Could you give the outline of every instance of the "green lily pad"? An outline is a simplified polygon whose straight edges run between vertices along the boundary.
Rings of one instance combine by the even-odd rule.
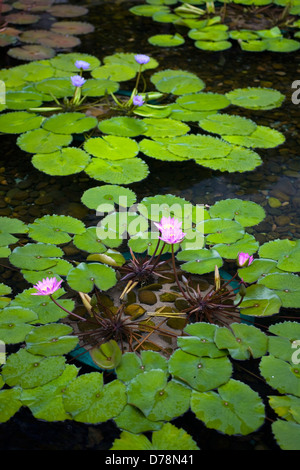
[[[181,45],[184,44],[185,40],[184,39],[180,34],[177,33],[173,35],[171,34],[161,34],[152,36],[148,38],[148,42],[152,45],[154,46],[165,47],[176,47]]]
[[[281,300],[283,307],[290,308],[296,308],[299,306],[300,296],[300,278],[298,275],[290,273],[278,273],[274,273],[268,274],[258,280],[258,284],[265,286],[275,292]]]
[[[143,134],[147,137],[151,137],[153,139],[158,139],[162,137],[167,137],[180,136],[188,133],[190,129],[188,125],[179,121],[175,121],[169,118],[159,119],[149,118],[145,118],[143,121],[146,126],[147,126],[146,130]]]
[[[198,322],[196,323],[190,324],[185,327],[184,332],[190,336],[182,336],[178,337],[177,342],[178,346],[185,352],[199,357],[206,356],[212,358],[221,357],[227,355],[227,350],[220,350],[217,346],[214,340],[216,331],[219,327],[216,325],[203,322]]]
[[[60,113],[52,116],[47,119],[43,122],[43,129],[59,134],[67,134],[78,133],[80,134],[89,131],[97,125],[97,119],[93,117],[86,117],[83,113],[77,112],[69,112],[65,113]]]
[[[102,241],[97,235],[97,227],[88,227],[84,233],[80,234],[74,236],[73,241],[74,245],[81,250],[86,251],[90,253],[96,253],[100,254],[105,252],[107,248],[102,242]]]
[[[252,134],[257,127],[256,123],[251,120],[241,116],[225,114],[211,114],[199,122],[199,126],[206,131],[222,135],[235,135],[242,136]]]
[[[196,75],[190,72],[183,70],[174,70],[168,69],[166,70],[160,71],[152,75],[150,80],[156,87],[156,89],[164,93],[171,93],[175,95],[183,95],[189,93],[195,93],[200,91],[205,87],[205,83]]]
[[[94,424],[104,422],[117,416],[122,410],[127,402],[126,397],[126,389],[124,384],[118,380],[114,380],[106,385],[103,385],[103,377],[101,373],[96,372],[92,372],[87,374],[83,374],[79,376],[69,384],[64,393],[63,398],[63,405],[67,413],[69,413],[75,421]]]
[[[19,268],[24,269],[44,270],[56,265],[57,261],[63,255],[63,251],[60,248],[50,244],[38,243],[29,243],[25,245],[17,247],[13,250],[9,258],[10,262],[15,266]]]
[[[286,421],[279,419],[272,423],[272,430],[275,437],[276,441],[282,450],[292,450],[290,451],[300,450],[300,438],[299,440],[300,432],[300,425],[291,421]]]
[[[217,392],[213,391],[200,393],[193,390],[191,400],[191,408],[197,418],[204,422],[209,429],[215,429],[229,435],[247,435],[255,431],[261,427],[265,418],[264,405],[258,394],[247,385],[231,378],[227,383],[219,387]]]
[[[218,252],[221,257],[226,259],[237,260],[238,254],[242,252],[247,253],[250,255],[255,253],[259,247],[259,243],[253,235],[246,233],[243,238],[239,239],[235,243],[227,244],[223,243],[214,245],[214,250]]]
[[[128,431],[131,433],[138,434],[143,433],[149,431],[154,431],[158,430],[162,427],[163,423],[159,422],[152,421],[145,416],[139,409],[134,406],[127,404],[118,416],[114,420],[117,426],[122,430]],[[128,449],[128,447],[125,448]]]
[[[278,146],[282,144],[285,140],[285,136],[280,132],[274,129],[272,129],[266,126],[257,126],[253,133],[249,135],[229,135],[223,136],[224,140],[230,143],[247,147],[258,148],[273,148]]]
[[[227,108],[230,104],[230,100],[224,95],[216,93],[210,92],[201,92],[197,93],[192,93],[181,96],[177,98],[176,103],[185,108],[192,111],[212,111],[216,112],[217,110]]]
[[[14,388],[10,389],[0,390],[0,422],[3,423],[9,421],[9,419],[15,415],[15,414],[23,405],[20,399],[21,390],[19,389]]]
[[[68,134],[55,134],[51,132],[44,129],[35,129],[20,135],[17,140],[17,144],[20,148],[26,152],[39,154],[44,153],[50,153],[54,152],[62,147],[69,146],[72,140],[72,136]]]
[[[36,327],[36,328],[28,333],[25,339],[26,343],[26,350],[31,353],[46,357],[63,355],[68,353],[75,348],[78,343],[78,338],[75,336],[71,336],[72,331],[72,327],[66,325],[54,323]]]
[[[192,220],[193,208],[192,204],[185,199],[181,197],[170,194],[166,194],[164,195],[160,195],[145,197],[141,200],[137,207],[138,211],[147,219],[157,222],[159,222],[162,217],[174,217],[180,220]],[[184,229],[184,223],[182,227]]]
[[[7,91],[5,104],[7,109],[20,110],[24,110],[35,107],[39,107],[43,102],[42,97],[39,93],[35,92],[23,91]]]
[[[206,234],[206,239],[209,244],[224,243],[233,243],[240,239],[244,236],[245,232],[243,226],[238,222],[234,220],[230,219],[216,218],[212,218],[199,223],[195,226],[200,232]]]
[[[134,378],[139,374],[156,369],[162,370],[167,376],[168,369],[168,365],[167,360],[156,351],[146,350],[142,350],[139,356],[135,353],[129,352],[123,354],[122,359],[116,370],[117,377],[122,381],[126,383],[130,382]]]
[[[121,207],[129,207],[133,205],[136,201],[136,196],[134,192],[128,188],[116,185],[105,185],[87,189],[83,194],[81,198],[82,203],[89,208],[101,211],[105,212],[105,207],[107,204],[107,212],[111,212],[113,204],[116,204]]]
[[[181,265],[181,269],[187,272],[195,274],[203,274],[215,271],[215,265],[219,268],[223,265],[223,261],[221,257],[217,251],[213,249],[201,249],[199,250],[189,249],[178,252],[176,256],[178,261],[185,261]]]
[[[37,154],[32,157],[32,163],[34,167],[43,172],[50,175],[60,176],[64,176],[76,173],[79,173],[85,169],[88,164],[90,160],[90,156],[85,152],[79,148],[71,147],[66,147],[68,148],[63,148],[55,152],[44,154],[46,153]]]
[[[24,349],[20,349],[17,353],[9,355],[2,369],[2,376],[5,382],[11,387],[17,385],[24,389],[32,388],[43,385],[58,377],[64,370],[66,365],[64,356],[49,357],[45,357],[37,355],[33,355]]]
[[[39,219],[36,219],[33,223],[28,225],[29,230],[29,234],[31,238],[39,242],[54,244],[58,244],[67,243],[72,240],[70,234],[81,234],[85,232],[85,226],[82,222],[75,218],[70,216],[58,215],[47,215]]]
[[[84,96],[91,97],[95,97],[104,96],[107,94],[113,93],[117,92],[119,88],[119,84],[117,82],[107,79],[88,79],[84,84],[82,87],[82,95]]]
[[[264,333],[254,326],[240,323],[232,323],[229,329],[225,327],[222,327],[216,330],[215,341],[218,348],[223,349],[227,349],[231,357],[238,360],[246,360],[252,358],[258,358],[266,354],[268,347],[268,338]]]
[[[116,82],[120,82],[129,80],[133,79],[136,75],[136,71],[135,67],[131,67],[130,65],[122,64],[117,64],[111,63],[113,64],[106,64],[96,68],[91,72],[92,77],[96,79],[106,79],[111,80]]]
[[[146,133],[147,127],[146,123],[142,120],[130,117],[126,117],[122,116],[123,117],[115,117],[106,120],[102,120],[99,124],[99,128],[103,133],[117,136],[126,137],[135,137],[142,134]]]
[[[83,53],[76,52],[76,53],[59,54],[50,60],[50,62],[53,67],[66,72],[78,72],[78,68],[74,65],[77,60],[83,60],[90,64],[89,70],[93,70],[95,68],[100,66],[100,60],[96,57],[92,55]]]
[[[203,392],[214,389],[219,386],[225,383],[230,379],[232,372],[232,364],[226,356],[216,358],[202,357],[195,356],[178,349],[172,355],[169,360],[169,371],[174,377],[186,383],[194,389]]]
[[[214,205],[210,207],[209,212],[212,218],[216,218],[220,217],[224,218],[233,219],[240,223],[243,227],[248,227],[259,224],[265,217],[265,212],[263,208],[255,202],[249,201],[234,198],[232,199],[228,199],[217,201]]]
[[[4,295],[8,295],[11,294],[11,290],[12,291],[10,287],[2,283],[0,283],[0,309],[1,309],[5,307],[10,303],[11,299],[8,297],[4,297]],[[1,253],[1,248],[0,251]]]
[[[203,50],[216,51],[221,51],[226,50],[232,47],[232,43],[230,41],[222,40],[215,41],[213,40],[209,41],[205,40],[196,40],[194,44],[196,48]]]
[[[27,225],[23,222],[19,220],[4,216],[0,216],[0,221],[1,226],[0,233],[0,246],[9,245],[18,241],[18,240],[13,234],[20,234],[27,233],[28,229]]]
[[[35,89],[39,92],[44,94],[44,101],[53,101],[53,95],[57,99],[61,99],[67,97],[72,97],[74,93],[74,88],[71,82],[70,78],[60,77],[50,77],[35,83]],[[48,99],[47,97],[48,94]]]
[[[242,302],[239,307],[242,314],[249,316],[269,316],[278,313],[281,307],[282,303],[280,298],[274,291],[269,289],[261,285],[253,285],[247,287],[245,295]]]
[[[69,271],[67,278],[67,281],[71,288],[78,291],[82,292],[89,293],[95,285],[100,289],[104,291],[108,290],[115,285],[117,281],[115,271],[110,267],[103,264],[97,263],[80,263],[79,265]]]
[[[269,327],[269,331],[271,332],[271,336],[269,338],[269,343],[268,352],[275,357],[294,364],[298,364],[300,361],[298,357],[299,354],[298,343],[300,335],[300,324],[295,322],[290,321],[286,321],[281,323],[276,324]]]
[[[261,88],[249,87],[247,88],[236,89],[229,92],[225,95],[232,104],[238,106],[243,107],[247,109],[272,109],[280,106],[282,102],[286,97],[278,91],[270,88]]]
[[[49,422],[64,421],[70,419],[70,417],[66,412],[63,405],[63,391],[76,377],[78,373],[78,369],[73,365],[67,365],[61,375],[46,384],[29,389],[22,390],[21,398],[22,404],[28,407],[35,418]]]
[[[107,160],[113,160],[111,161],[129,159],[135,157],[139,152],[139,147],[135,140],[128,137],[111,136],[96,137],[93,137],[85,141],[84,146],[85,151],[96,157]]]
[[[170,423],[165,423],[159,431],[154,431],[152,435],[152,444],[145,435],[141,434],[137,435],[126,431],[122,431],[120,438],[115,440],[110,450],[141,450],[145,451],[156,450],[200,450],[192,438],[184,429],[179,429]]]
[[[269,401],[270,405],[274,410],[278,416],[288,421],[292,421],[296,422],[300,425],[300,401],[299,397],[297,397],[290,395],[285,396],[269,396]]]
[[[101,369],[110,370],[116,368],[120,362],[122,357],[122,353],[116,341],[112,340],[104,343],[99,347],[95,347],[90,350],[90,353],[93,360]]]
[[[124,53],[120,52],[109,56],[104,57],[103,61],[105,65],[106,64],[113,64],[128,65],[136,70],[137,73],[140,68],[140,66],[135,59],[136,53]],[[141,65],[143,70],[153,69],[157,67],[158,67],[158,63],[154,58],[150,57],[149,63]]]
[[[153,158],[165,161],[180,161],[189,159],[189,156],[180,156],[173,153],[168,150],[168,145],[158,141],[154,141],[149,139],[144,139],[139,142],[140,149],[144,154],[152,158]]]
[[[276,268],[277,264],[276,261],[269,259],[255,259],[250,265],[246,267],[239,270],[239,275],[245,282],[250,283],[257,281],[261,277],[263,277],[268,274],[274,272],[280,272],[280,270]],[[240,252],[249,252],[246,250],[240,250]]]
[[[32,310],[28,308],[16,307],[11,307],[9,306],[0,310],[0,340],[7,344],[16,344],[24,341],[26,336],[34,327],[31,323],[38,319],[38,315]]]
[[[295,396],[300,397],[300,380],[299,365],[295,365],[291,363],[275,357],[270,354],[268,356],[264,356],[261,360],[259,365],[261,375],[265,378],[266,382],[274,389],[278,390],[281,394],[290,394]]]
[[[55,51],[52,47],[48,47],[40,45],[25,45],[23,46],[10,48],[7,52],[7,54],[15,59],[32,61],[53,58],[55,55]]]
[[[277,268],[284,271],[292,272],[296,272],[300,271],[300,244],[299,240],[281,239],[283,240],[275,240],[267,242],[260,247],[259,252],[260,257],[269,258],[277,261]]]
[[[13,134],[17,134],[25,132],[31,130],[39,128],[44,118],[36,114],[23,111],[15,111],[13,112],[5,113],[0,115],[0,132],[4,133]]]
[[[93,158],[90,164],[85,169],[85,171],[91,178],[108,183],[120,185],[124,184],[128,184],[142,180],[147,177],[149,172],[147,164],[136,156],[135,158],[113,161],[106,160],[98,158]]]
[[[138,5],[134,6],[129,9],[130,12],[136,15],[141,16],[151,17],[154,13],[159,12],[168,12],[169,8],[165,5],[158,5],[152,4],[154,5],[148,4],[144,5]]]
[[[58,259],[56,264],[52,267],[45,270],[39,271],[25,269],[21,269],[21,273],[26,281],[32,284],[36,285],[40,281],[48,277],[55,277],[58,281],[62,279],[61,276],[66,276],[71,268],[73,267],[71,263],[64,259]]]
[[[226,158],[207,158],[201,159],[201,157],[195,159],[196,163],[212,169],[214,170],[218,170],[222,172],[242,172],[254,170],[254,169],[262,164],[262,161],[259,155],[255,152],[251,150],[238,146],[232,147],[231,151],[226,155]]]
[[[267,48],[269,51],[276,52],[282,52],[280,53],[287,52],[285,53],[293,52],[299,50],[300,46],[300,42],[293,39],[283,38],[271,38],[266,41],[267,43]]]

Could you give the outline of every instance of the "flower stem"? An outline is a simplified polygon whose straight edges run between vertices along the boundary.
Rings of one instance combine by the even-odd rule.
[[[80,319],[82,321],[87,321],[86,319],[66,309],[59,304],[52,296],[53,295],[49,295],[50,299],[60,308],[67,313],[71,315],[72,315],[78,319]]]

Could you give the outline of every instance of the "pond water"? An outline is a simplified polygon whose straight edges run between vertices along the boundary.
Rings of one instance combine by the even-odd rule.
[[[300,210],[299,105],[292,104],[292,82],[300,78],[300,50],[291,54],[242,52],[237,44],[223,52],[210,53],[196,49],[191,42],[176,48],[160,48],[149,45],[147,37],[160,32],[168,33],[173,26],[153,22],[151,18],[135,16],[128,11],[130,7],[141,2],[117,1],[71,1],[72,4],[88,6],[90,12],[83,19],[95,25],[95,31],[81,37],[81,45],[73,49],[92,54],[100,58],[118,52],[134,52],[146,54],[155,58],[163,69],[175,67],[196,73],[206,84],[206,91],[225,92],[238,87],[257,86],[275,88],[285,95],[286,99],[280,108],[263,112],[242,110],[239,114],[250,118],[259,124],[268,126],[283,132],[287,141],[278,148],[259,151],[264,163],[254,171],[243,173],[223,173],[202,168],[191,161],[183,163],[170,163],[145,158],[151,172],[145,181],[130,185],[139,198],[160,193],[180,195],[196,204],[212,204],[220,199],[236,197],[256,202],[263,206],[266,212],[265,220],[251,230],[261,243],[279,238],[300,238]],[[51,213],[74,215],[89,224],[93,219],[93,212],[82,206],[80,199],[83,191],[96,185],[94,181],[82,174],[65,177],[51,177],[34,169],[27,154],[17,148],[14,137],[1,136],[0,177],[0,216],[16,217],[26,222],[31,222],[37,217]],[[95,426],[85,425],[78,423],[47,423],[35,420],[28,410],[21,409],[9,422],[0,426],[0,450],[90,450],[109,449],[114,438],[119,435],[119,430],[110,422]],[[268,422],[253,436],[231,438],[206,429],[199,421],[195,424],[191,413],[175,421],[194,437],[202,449],[277,449],[276,445],[272,439]],[[19,274],[0,265],[0,280],[14,288],[23,284]],[[1,63],[2,68],[17,65],[21,62],[8,57],[3,49]],[[244,379],[258,392],[261,385],[250,375],[246,373]],[[277,208],[270,204],[270,197],[279,201]]]

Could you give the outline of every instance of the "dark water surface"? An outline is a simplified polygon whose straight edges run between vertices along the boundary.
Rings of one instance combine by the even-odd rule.
[[[160,64],[159,69],[178,68],[196,73],[206,84],[205,91],[224,92],[240,87],[257,86],[274,88],[286,95],[286,100],[279,109],[258,112],[239,109],[239,114],[250,118],[259,124],[272,127],[284,133],[287,141],[278,148],[258,151],[264,163],[254,171],[240,174],[215,172],[201,167],[192,162],[176,163],[161,162],[144,157],[151,171],[147,179],[129,186],[141,197],[157,194],[173,193],[199,204],[211,204],[220,199],[235,197],[260,203],[266,210],[266,219],[253,229],[253,233],[261,243],[278,238],[300,238],[300,202],[299,113],[300,107],[291,102],[292,82],[300,79],[300,51],[290,54],[242,52],[237,44],[227,51],[215,53],[201,51],[193,46],[193,41],[188,39],[184,46],[168,49],[153,47],[146,41],[149,36],[159,33],[174,33],[174,26],[155,22],[151,19],[132,15],[127,9],[140,2],[129,2],[125,1],[91,1],[85,2],[73,1],[69,3],[89,6],[89,15],[74,20],[89,21],[95,25],[95,32],[80,37],[82,44],[73,51],[87,52],[101,58],[116,52],[128,52],[143,53],[154,57]],[[0,215],[11,216],[30,222],[43,215],[52,213],[73,215],[88,223],[94,215],[79,202],[83,191],[99,184],[84,174],[53,178],[34,169],[30,161],[31,156],[19,150],[15,143],[16,136],[1,136],[0,177]],[[98,450],[109,449],[119,432],[113,422],[95,426],[72,422],[51,423],[35,420],[28,409],[21,409],[9,422],[0,425],[0,450]],[[192,435],[201,449],[232,449],[278,449],[272,438],[268,420],[261,430],[252,435],[244,437],[229,437],[206,429],[199,421],[195,421],[192,413],[187,413],[184,417],[173,421]],[[20,285],[21,279],[18,273],[0,266],[0,281],[15,288]],[[246,372],[243,379],[256,391],[265,393],[264,385]],[[1,67],[9,67],[21,63],[8,57],[2,50]],[[271,196],[277,198],[282,205],[277,208],[270,207],[269,200]]]

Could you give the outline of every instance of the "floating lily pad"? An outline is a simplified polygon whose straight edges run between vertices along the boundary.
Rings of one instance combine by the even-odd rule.
[[[54,152],[60,148],[66,146],[70,144],[72,140],[72,136],[68,134],[55,134],[51,132],[44,129],[36,129],[20,135],[17,140],[17,144],[20,148],[26,152],[33,153],[50,153]]]
[[[263,332],[254,326],[240,323],[232,323],[229,330],[227,327],[222,327],[216,330],[216,334],[214,340],[218,348],[223,349],[227,349],[231,357],[238,360],[246,360],[252,358],[258,358],[267,353],[268,347],[268,338]]]
[[[117,185],[128,184],[142,180],[147,177],[149,172],[147,164],[136,156],[135,158],[126,159],[115,161],[111,161],[98,158],[93,158],[90,164],[85,168],[85,172],[91,177],[97,180]]]
[[[259,247],[259,243],[254,236],[247,233],[245,233],[244,237],[238,240],[234,243],[228,244],[225,243],[215,244],[213,248],[219,253],[221,257],[226,259],[237,260],[238,254],[242,252],[247,253],[250,255],[256,253]]]
[[[217,41],[213,41],[197,40],[194,44],[196,48],[203,50],[216,51],[221,51],[226,50],[232,47],[232,43],[229,41],[221,40]]]
[[[85,83],[82,88],[82,93],[84,96],[88,96],[95,97],[103,96],[110,93],[115,93],[119,88],[119,84],[116,82],[111,80],[105,79],[88,79]]]
[[[55,51],[53,48],[39,45],[23,45],[25,46],[10,48],[7,52],[8,55],[16,59],[32,61],[36,60],[47,59],[51,58],[55,56]]]
[[[63,5],[53,5],[49,8],[46,11],[55,17],[62,17],[64,18],[69,17],[74,17],[83,16],[87,14],[88,13],[88,9],[82,6],[76,5],[69,5],[67,4]]]
[[[43,117],[38,115],[34,113],[30,113],[25,111],[14,111],[16,112],[5,113],[0,115],[0,132],[11,134],[17,134],[25,132],[31,130],[39,128],[43,120]]]
[[[53,68],[48,60],[39,60],[24,64],[9,69],[9,74],[13,76],[11,77],[15,80],[18,74],[24,80],[30,82],[37,82],[43,80],[47,78],[53,77],[54,73],[54,69]]]
[[[29,230],[29,234],[31,238],[37,241],[45,243],[56,244],[68,243],[71,239],[70,234],[81,234],[85,232],[85,226],[82,222],[75,218],[70,216],[58,215],[47,215],[39,219],[36,219],[33,223],[28,225]]]
[[[246,288],[246,294],[244,297],[242,302],[239,307],[242,314],[252,316],[268,316],[273,315],[279,312],[282,305],[281,299],[279,297],[274,291],[262,285],[256,284]]]
[[[162,422],[155,422],[148,419],[139,409],[134,406],[127,404],[119,415],[114,420],[117,426],[122,430],[129,431],[135,435],[149,431],[159,430],[162,426]],[[128,451],[128,447],[126,443],[125,447]],[[115,443],[119,446],[120,444]]]
[[[174,217],[180,220],[187,219],[191,221],[192,217],[192,212],[193,208],[192,204],[185,199],[181,197],[170,194],[163,195],[159,195],[150,197],[144,197],[138,205],[137,207],[139,212],[147,219],[157,222],[159,222],[162,217]]]
[[[39,271],[32,270],[26,269],[21,269],[21,273],[26,281],[32,284],[36,285],[40,281],[41,281],[47,277],[52,278],[50,277],[55,277],[58,281],[62,280],[61,276],[66,276],[71,268],[74,266],[66,260],[62,259],[58,259],[55,265],[45,270]]]
[[[140,65],[136,62],[135,57],[136,53],[115,53],[115,54],[108,56],[106,56],[103,60],[104,64],[115,64],[128,65],[133,68],[138,72]],[[150,57],[150,59],[148,63],[143,65],[142,67],[144,71],[145,70],[152,69],[158,67],[158,63],[154,58]]]
[[[30,243],[23,246],[17,247],[14,249],[9,258],[11,263],[18,268],[40,270],[44,270],[56,265],[57,259],[61,257],[63,253],[60,248],[49,244],[37,243]]]
[[[171,93],[175,95],[184,95],[188,93],[195,93],[200,91],[205,87],[205,83],[196,75],[190,72],[183,70],[171,70],[167,69],[156,73],[151,76],[151,81],[156,87],[159,91],[166,93]]]
[[[106,134],[111,134],[116,136],[127,137],[134,137],[145,133],[147,129],[147,125],[145,121],[135,118],[129,117],[125,117],[114,117],[110,119],[100,121],[99,126],[100,131]]]
[[[233,243],[242,238],[245,232],[243,226],[239,223],[233,220],[228,219],[216,218],[212,218],[204,221],[196,225],[196,227],[200,232],[205,234],[208,244],[225,243]]]
[[[122,357],[122,353],[116,341],[112,340],[102,344],[100,347],[96,347],[91,350],[90,353],[93,360],[101,369],[111,370],[116,368],[120,362]]]
[[[9,245],[18,241],[18,240],[13,234],[19,234],[28,232],[28,228],[25,223],[19,220],[8,217],[2,216],[0,219],[0,227],[1,225],[0,234],[0,246]]]
[[[60,375],[63,371],[65,367],[65,358],[61,356],[51,357],[45,357],[37,355],[34,355],[21,348],[18,352],[9,356],[2,369],[2,375],[6,383],[11,386],[19,385],[23,389],[31,388],[42,385],[49,382]]]
[[[190,128],[188,125],[179,121],[174,121],[169,118],[161,119],[157,119],[145,118],[143,121],[147,127],[146,131],[144,133],[145,136],[150,137],[154,139],[158,139],[162,137],[167,137],[180,136],[185,134],[189,132]]]
[[[152,158],[153,158],[165,161],[180,161],[189,159],[189,156],[180,156],[173,153],[168,150],[168,145],[161,142],[155,141],[148,139],[144,139],[139,142],[140,149],[144,154]]]
[[[213,249],[204,249],[196,250],[192,249],[182,250],[183,251],[178,252],[177,257],[177,261],[185,261],[181,265],[181,269],[187,272],[198,274],[203,274],[211,272],[214,272],[216,265],[220,268],[223,264],[223,260],[217,251]]]
[[[76,35],[87,34],[93,32],[95,28],[91,23],[78,21],[61,21],[57,22],[53,22],[51,26],[51,30],[57,33],[68,35]]]
[[[126,64],[112,63],[108,63],[93,70],[91,74],[93,78],[100,79],[108,79],[114,81],[120,82],[121,81],[125,81],[133,79],[136,75],[136,68]]]
[[[196,323],[190,324],[185,327],[184,332],[188,334],[187,336],[182,336],[178,337],[177,342],[179,347],[184,351],[199,357],[206,356],[212,358],[220,357],[224,356],[228,354],[226,349],[220,350],[217,346],[214,340],[216,331],[219,327],[216,325],[203,322],[198,322]]]
[[[13,24],[24,25],[33,24],[38,22],[40,18],[40,16],[25,12],[22,12],[18,13],[12,13],[8,15],[5,16],[6,21]]]
[[[140,450],[144,451],[157,450],[199,450],[199,449],[192,437],[182,429],[179,429],[170,423],[165,423],[160,430],[152,432],[152,444],[145,435],[141,434],[137,435],[126,431],[122,431],[120,438],[115,440],[110,450]]]
[[[293,39],[283,38],[273,38],[267,40],[267,48],[269,51],[276,52],[287,53],[299,50],[300,46],[300,42]]]
[[[83,53],[68,53],[66,54],[59,54],[50,61],[52,66],[60,70],[68,72],[77,72],[78,74],[78,69],[76,68],[75,63],[78,60],[84,60],[90,64],[90,70],[100,66],[100,60],[96,57],[92,55]]]
[[[168,365],[167,360],[156,351],[146,350],[142,350],[139,356],[135,353],[129,352],[123,354],[122,359],[120,363],[116,369],[117,377],[121,380],[126,383],[130,382],[131,380],[139,374],[155,369],[159,369],[167,374],[168,370]]]
[[[66,412],[70,414],[75,421],[94,424],[104,422],[117,416],[122,410],[126,403],[126,389],[124,384],[118,380],[114,380],[106,385],[103,385],[103,377],[101,373],[96,372],[92,372],[87,374],[82,374],[72,381],[66,389],[63,398],[63,404]]]
[[[258,284],[265,286],[275,292],[281,300],[283,306],[289,308],[296,308],[299,306],[300,298],[300,278],[298,275],[290,273],[286,273],[274,273],[268,274],[262,278],[258,279]]]
[[[57,99],[74,96],[74,88],[69,78],[65,78],[61,77],[62,78],[51,77],[51,78],[43,80],[35,84],[35,89],[40,92],[44,94],[44,101],[53,101],[53,95]]]
[[[190,354],[178,349],[172,355],[169,360],[169,371],[174,377],[186,383],[194,389],[203,392],[214,389],[219,386],[226,383],[230,379],[232,372],[232,364],[226,356],[216,358],[200,357]]]
[[[43,122],[43,128],[49,131],[60,134],[71,134],[76,133],[80,134],[89,131],[97,125],[97,119],[91,116],[87,117],[85,114],[78,112],[68,112],[66,113],[60,113],[52,116],[47,119]]]
[[[32,310],[28,308],[16,307],[7,307],[0,310],[0,340],[7,344],[16,344],[24,341],[26,336],[34,327],[31,323],[38,319],[38,315]]]
[[[47,325],[39,326],[28,333],[25,340],[26,342],[26,350],[33,354],[37,354],[41,356],[57,356],[67,354],[78,345],[78,337],[70,335],[73,330],[70,326],[62,324],[49,324]]]
[[[90,160],[90,156],[85,152],[79,148],[67,147],[51,153],[45,153],[35,154],[32,158],[32,163],[34,167],[43,172],[50,175],[64,176],[76,173],[80,173],[81,171],[85,170]]]
[[[73,365],[67,365],[62,373],[62,374],[48,383],[31,389],[22,390],[21,398],[23,405],[28,407],[35,418],[49,422],[64,421],[70,418],[66,412],[63,405],[63,393],[69,383],[75,379],[78,373],[78,368]]]
[[[228,27],[225,25],[214,25],[212,26],[207,26],[203,28],[199,29],[191,29],[188,34],[189,37],[194,40],[199,41],[210,41],[214,42],[225,41],[229,36],[228,31],[227,33]]]
[[[85,191],[82,196],[81,200],[88,208],[98,210],[99,207],[103,212],[105,208],[106,203],[109,209],[106,211],[110,212],[112,209],[112,205],[116,204],[122,207],[129,207],[136,202],[136,196],[134,192],[128,188],[126,188],[116,185],[105,185],[97,187],[91,188]]]
[[[243,227],[248,227],[259,224],[265,217],[265,212],[263,208],[258,204],[254,202],[234,198],[232,199],[228,199],[217,201],[214,205],[210,207],[209,212],[212,218],[216,218],[220,217],[224,218],[233,219],[240,223]]]
[[[110,267],[103,264],[97,263],[80,263],[79,265],[69,271],[67,278],[67,282],[69,283],[70,287],[77,291],[89,293],[95,285],[100,289],[105,291],[114,286],[117,281],[115,271]]]
[[[86,251],[90,253],[96,253],[98,254],[106,252],[106,246],[103,244],[101,239],[97,235],[97,227],[88,227],[84,233],[80,234],[74,236],[73,242],[75,246],[81,250]]]
[[[247,88],[236,89],[229,92],[225,95],[232,104],[238,106],[243,107],[247,109],[272,109],[280,106],[282,102],[285,98],[279,91],[269,88],[261,88],[249,87]]]
[[[281,270],[291,272],[300,272],[300,244],[299,240],[281,239],[283,240],[275,240],[267,242],[260,247],[259,252],[260,257],[273,259],[277,261],[277,267]]]
[[[239,145],[247,147],[258,148],[273,148],[278,146],[282,144],[285,140],[284,135],[280,132],[274,129],[272,129],[266,126],[257,126],[255,130],[249,135],[227,135],[222,138],[227,141],[233,144]]]
[[[169,8],[165,5],[157,5],[153,4],[153,5],[148,4],[145,5],[137,5],[129,9],[130,12],[136,15],[141,16],[151,17],[154,13],[159,12],[168,12]]]
[[[20,399],[21,390],[16,388],[0,390],[0,422],[3,423],[9,420],[23,405]]]
[[[197,93],[186,94],[176,99],[176,103],[185,108],[192,111],[216,111],[228,107],[230,103],[229,99],[224,95],[216,93],[210,92],[201,92]]]
[[[300,438],[299,440],[300,432],[300,425],[292,421],[286,421],[279,419],[272,423],[272,430],[276,440],[281,449],[294,451],[300,450]]]
[[[268,356],[264,356],[261,360],[259,365],[261,375],[265,378],[266,382],[274,389],[278,390],[281,394],[291,394],[300,397],[300,380],[299,365],[291,363],[275,357],[270,354]],[[291,359],[293,350],[291,348]]]
[[[41,105],[43,101],[42,96],[38,93],[26,91],[7,91],[6,96],[5,105],[6,103],[6,108],[16,110],[25,110],[33,107],[37,107]]]
[[[209,429],[215,429],[229,435],[246,435],[252,433],[262,426],[265,418],[264,405],[259,395],[255,392],[247,385],[231,378],[227,383],[219,387],[217,392],[213,391],[204,393],[193,391],[191,399],[191,408],[198,419],[204,422]]]
[[[184,44],[185,40],[184,39],[180,34],[177,33],[173,35],[169,34],[161,34],[152,36],[148,38],[149,43],[153,45],[153,46],[166,47],[176,47],[181,45]]]
[[[206,131],[222,135],[235,135],[242,136],[252,134],[255,130],[257,126],[256,123],[251,120],[241,116],[225,114],[211,114],[199,122],[199,126]]]
[[[53,4],[53,0],[35,0],[34,5],[32,1],[33,0],[22,0],[18,1],[15,1],[12,6],[16,9],[25,10],[29,10],[32,12],[40,12],[44,11],[48,8]]]
[[[293,421],[300,424],[299,420],[300,414],[299,415],[300,409],[300,401],[299,397],[297,397],[290,395],[285,396],[269,396],[269,401],[270,405],[274,410],[278,416],[289,421]]]
[[[129,159],[136,157],[139,151],[139,147],[135,140],[128,137],[122,137],[112,135],[114,136],[93,137],[85,141],[84,146],[85,151],[89,153],[95,157],[98,157],[107,160],[113,160],[111,161]]]
[[[250,265],[246,267],[239,270],[239,275],[245,282],[250,283],[257,281],[261,277],[263,277],[269,273],[282,271],[277,268],[277,264],[275,260],[267,259],[255,259]],[[240,250],[240,252],[249,252],[246,250]]]

